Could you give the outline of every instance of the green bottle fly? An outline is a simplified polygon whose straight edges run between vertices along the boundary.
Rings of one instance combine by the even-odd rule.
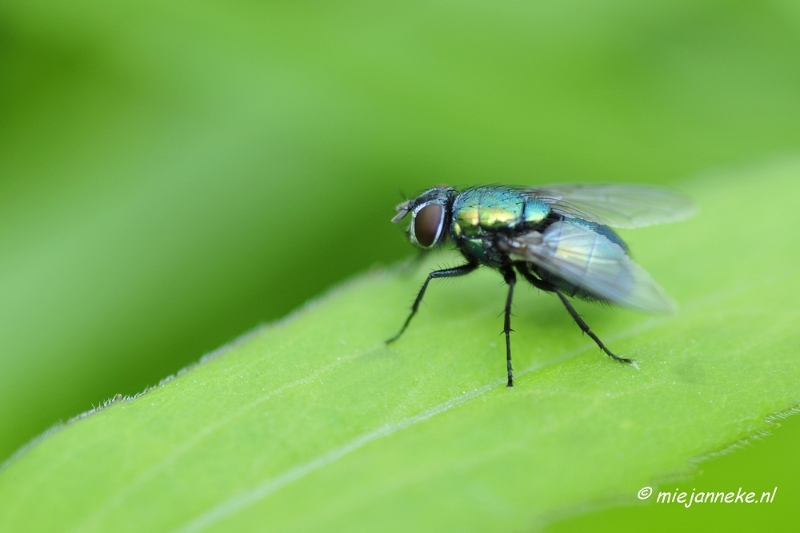
[[[617,361],[634,364],[633,360],[617,356],[608,349],[575,311],[567,297],[608,302],[646,312],[672,312],[676,306],[672,300],[643,269],[630,259],[627,246],[611,227],[632,228],[680,220],[696,212],[693,203],[682,195],[664,188],[642,185],[558,185],[536,188],[501,186],[473,187],[460,192],[450,187],[435,187],[397,206],[393,222],[398,222],[410,213],[409,240],[421,249],[433,249],[450,242],[460,251],[466,261],[463,265],[431,272],[418,293],[410,314],[397,334],[386,342],[391,343],[400,337],[417,311],[430,281],[435,278],[466,275],[483,265],[498,271],[504,278],[509,288],[505,308],[504,331],[506,340],[507,386],[513,387],[510,335],[510,310],[518,274],[537,288],[557,295],[581,330],[590,336],[604,352]]]

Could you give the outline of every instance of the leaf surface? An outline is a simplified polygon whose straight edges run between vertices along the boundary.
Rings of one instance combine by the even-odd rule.
[[[505,389],[501,312],[505,294],[499,275],[486,269],[463,279],[434,283],[417,317],[401,339],[387,348],[382,341],[397,330],[427,268],[459,259],[439,256],[418,271],[378,270],[346,283],[278,323],[253,332],[170,381],[134,399],[114,403],[47,436],[0,470],[0,531],[295,531],[522,530],[594,504],[634,500],[637,488],[690,470],[689,461],[768,428],[765,417],[798,405],[800,372],[796,268],[800,253],[790,229],[800,225],[798,160],[784,160],[686,181],[681,188],[699,203],[700,215],[686,222],[623,233],[637,259],[682,305],[675,316],[654,317],[579,303],[584,318],[615,352],[637,359],[640,370],[608,360],[575,326],[553,296],[519,289],[512,324],[516,388]]]

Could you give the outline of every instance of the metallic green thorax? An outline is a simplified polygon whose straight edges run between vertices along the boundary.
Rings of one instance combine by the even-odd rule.
[[[550,212],[549,206],[543,201],[510,187],[495,186],[469,189],[457,195],[452,208],[452,223],[450,227],[450,235],[463,251],[487,264],[496,263],[493,251],[484,248],[484,237],[490,234],[501,232],[514,232],[525,229],[532,229],[544,220]]]

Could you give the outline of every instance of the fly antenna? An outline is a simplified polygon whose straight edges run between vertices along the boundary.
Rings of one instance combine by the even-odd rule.
[[[397,214],[392,218],[391,222],[396,223],[403,219],[407,215],[409,208],[410,200],[406,200],[406,201],[396,206],[396,210]]]

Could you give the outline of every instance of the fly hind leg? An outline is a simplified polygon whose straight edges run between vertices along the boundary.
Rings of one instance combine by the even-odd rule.
[[[567,310],[573,319],[582,331],[593,339],[600,349],[604,351],[609,356],[617,361],[630,364],[636,367],[636,362],[632,359],[620,357],[611,352],[590,328],[577,312],[566,297],[556,286],[549,282],[537,278],[531,271],[527,264],[517,262],[516,266],[518,271],[534,286],[544,291],[556,293]]]
[[[563,293],[554,287],[554,291],[558,296],[574,320],[583,332],[587,334],[595,341],[599,348],[612,358],[617,361],[630,364],[636,367],[636,362],[632,359],[620,357],[611,352],[603,343],[596,334],[594,334],[586,323],[576,311]]]

